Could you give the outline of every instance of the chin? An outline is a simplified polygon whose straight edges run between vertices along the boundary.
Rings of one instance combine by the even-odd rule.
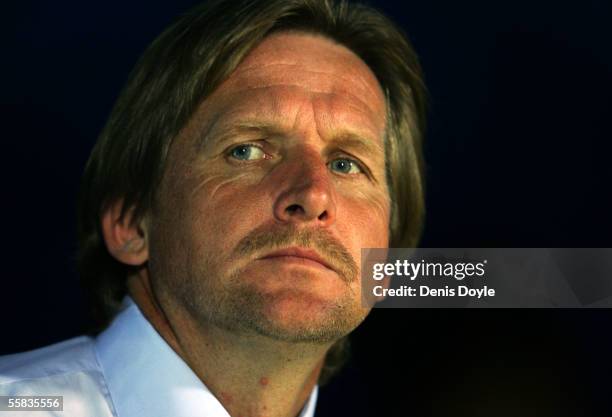
[[[292,281],[288,280],[256,279],[253,275],[240,274],[230,281],[234,284],[204,292],[215,295],[215,297],[198,297],[194,301],[201,318],[229,331],[241,333],[253,333],[281,341],[297,343],[301,342],[320,344],[332,343],[349,333],[362,322],[369,310],[361,306],[358,291],[354,291],[342,281],[331,281],[323,285],[317,285],[311,280],[309,284],[304,280],[305,276]],[[185,297],[192,298],[194,292],[189,292]]]
[[[255,327],[257,332],[280,340],[298,342],[331,343],[348,334],[361,323],[367,314],[367,311],[354,302],[342,302],[325,300],[310,294],[292,290],[267,295],[265,305],[261,306],[260,313],[253,316],[259,316]]]

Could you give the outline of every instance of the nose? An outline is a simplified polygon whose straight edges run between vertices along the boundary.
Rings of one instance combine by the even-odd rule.
[[[309,223],[316,226],[329,226],[335,222],[336,210],[336,196],[333,181],[325,161],[319,155],[302,153],[299,160],[286,161],[286,166],[282,175],[286,179],[274,205],[274,215],[277,220],[283,223]]]

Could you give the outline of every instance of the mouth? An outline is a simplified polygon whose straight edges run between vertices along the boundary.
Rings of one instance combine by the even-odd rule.
[[[314,250],[296,247],[291,247],[269,253],[261,258],[260,259],[274,259],[296,263],[309,266],[321,267],[335,272],[335,269],[327,262]]]

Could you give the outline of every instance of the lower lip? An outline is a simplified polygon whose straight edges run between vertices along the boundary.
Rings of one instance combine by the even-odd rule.
[[[285,255],[281,256],[265,257],[260,260],[266,260],[279,261],[285,263],[307,266],[325,270],[328,271],[332,271],[331,269],[320,263],[311,259],[307,258],[300,257],[294,256]]]

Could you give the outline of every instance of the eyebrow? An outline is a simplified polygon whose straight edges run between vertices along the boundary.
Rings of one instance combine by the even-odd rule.
[[[372,140],[349,131],[342,131],[335,135],[331,142],[335,143],[342,146],[358,150],[361,153],[367,155],[375,155],[378,153],[384,154],[384,148]]]
[[[278,135],[282,133],[279,128],[274,128],[274,125],[266,123],[249,121],[224,123],[220,126],[218,126],[218,118],[206,129],[198,136],[197,145],[198,149],[202,150],[222,143],[238,135],[248,133],[256,133],[269,135],[274,134]]]
[[[217,144],[223,143],[231,138],[241,134],[257,134],[267,136],[288,136],[287,130],[273,123],[251,120],[246,120],[242,121],[232,122],[219,127],[213,125],[202,138],[200,147],[214,146],[212,143],[208,143],[214,136],[214,143]],[[331,138],[325,141],[327,145],[336,145],[356,150],[362,154],[368,156],[379,154],[384,155],[384,148],[373,140],[369,138],[347,129],[339,129]]]
[[[272,135],[281,135],[285,134],[284,130],[274,124],[257,121],[241,121],[237,122],[231,122],[224,127],[221,126],[217,142],[222,142],[229,138],[240,134],[244,134],[248,133],[253,134],[263,134],[267,136]]]

